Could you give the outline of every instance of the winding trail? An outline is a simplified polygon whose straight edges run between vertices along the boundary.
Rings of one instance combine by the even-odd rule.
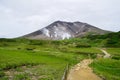
[[[94,73],[93,74],[93,70],[89,67],[89,63],[90,64],[94,61],[91,59],[85,59],[73,67],[70,71],[68,75],[67,80],[103,80],[99,77]],[[111,55],[106,51],[104,49],[100,49],[104,54],[103,58],[110,58]]]
[[[93,71],[88,65],[92,63],[94,61],[91,59],[85,59],[76,65],[71,69],[69,75],[68,73],[68,77],[67,80],[103,80],[95,74],[94,75]]]

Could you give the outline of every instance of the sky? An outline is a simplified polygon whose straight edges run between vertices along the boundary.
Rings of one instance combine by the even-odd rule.
[[[102,29],[113,31],[120,31],[120,0],[0,0],[0,38],[12,38],[24,35],[35,31],[47,26],[55,21],[59,21],[57,20],[64,21],[73,22],[78,21],[88,23]]]

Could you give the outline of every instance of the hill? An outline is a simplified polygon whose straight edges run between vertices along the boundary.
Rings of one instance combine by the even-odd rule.
[[[90,40],[90,41],[94,43],[98,43],[98,44],[103,46],[104,47],[120,47],[120,31],[118,32],[114,32],[102,35],[88,35],[85,37],[83,38],[86,38]]]

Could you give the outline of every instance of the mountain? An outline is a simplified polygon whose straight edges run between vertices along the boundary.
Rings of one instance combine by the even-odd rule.
[[[89,24],[81,22],[67,22],[61,21],[57,21],[49,25],[48,26],[41,29],[32,33],[22,36],[23,38],[34,39],[47,39],[58,40],[67,39],[75,37],[80,37],[84,36],[88,34],[104,34],[109,32],[110,31],[103,30]]]

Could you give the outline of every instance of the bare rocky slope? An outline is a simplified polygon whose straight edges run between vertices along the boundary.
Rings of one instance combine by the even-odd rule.
[[[41,29],[32,33],[22,36],[23,38],[34,39],[47,39],[58,40],[67,39],[75,37],[80,37],[84,36],[88,34],[104,34],[109,32],[110,31],[103,30],[89,24],[80,22],[67,22],[61,21],[57,21],[49,25],[48,26]]]

